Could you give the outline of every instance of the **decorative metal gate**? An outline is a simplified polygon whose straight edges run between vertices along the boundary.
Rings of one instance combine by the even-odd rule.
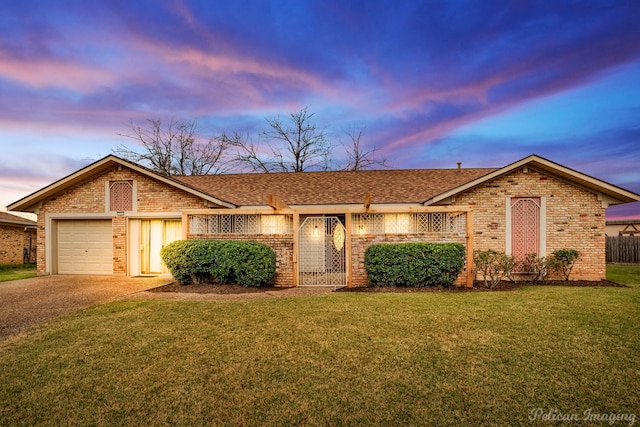
[[[299,242],[298,256],[299,270],[299,278],[298,282],[300,286],[334,286],[339,287],[347,285],[345,248],[346,240],[346,231],[338,217],[307,217],[298,230]]]

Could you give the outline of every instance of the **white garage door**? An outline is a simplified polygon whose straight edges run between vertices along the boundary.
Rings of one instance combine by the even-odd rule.
[[[57,224],[57,252],[58,274],[113,275],[113,236],[111,220],[60,220]]]

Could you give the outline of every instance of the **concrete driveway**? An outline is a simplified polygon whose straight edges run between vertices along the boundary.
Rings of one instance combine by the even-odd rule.
[[[76,310],[118,299],[156,287],[171,283],[174,279],[166,276],[133,278],[127,277],[101,276],[43,276],[34,278],[5,282],[0,282],[0,340],[46,320]]]

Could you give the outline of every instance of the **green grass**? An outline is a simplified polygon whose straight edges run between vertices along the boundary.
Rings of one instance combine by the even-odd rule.
[[[626,284],[640,284],[640,264],[607,264],[606,273],[607,279],[613,281],[617,283]]]
[[[0,265],[0,282],[28,278],[36,276],[36,264],[8,264],[4,265]]]
[[[563,413],[635,413],[640,418],[640,337],[638,323],[640,308],[640,284],[624,288],[525,287],[513,292],[371,294],[342,293],[300,298],[218,302],[192,301],[119,301],[73,313],[0,343],[0,425],[182,425],[530,425],[529,415],[535,408]]]

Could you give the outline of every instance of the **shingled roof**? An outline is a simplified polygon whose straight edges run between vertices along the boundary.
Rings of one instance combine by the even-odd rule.
[[[369,171],[315,172],[293,173],[234,174],[173,177],[183,183],[215,197],[240,206],[265,206],[269,193],[274,195],[290,205],[362,204],[366,193],[371,193],[371,203],[381,204],[402,203],[422,203],[435,196],[497,170],[496,168],[470,168],[464,169],[385,170]]]
[[[0,212],[0,223],[10,224],[24,226],[35,226],[38,224],[34,221],[23,217],[18,216],[5,212]]]

